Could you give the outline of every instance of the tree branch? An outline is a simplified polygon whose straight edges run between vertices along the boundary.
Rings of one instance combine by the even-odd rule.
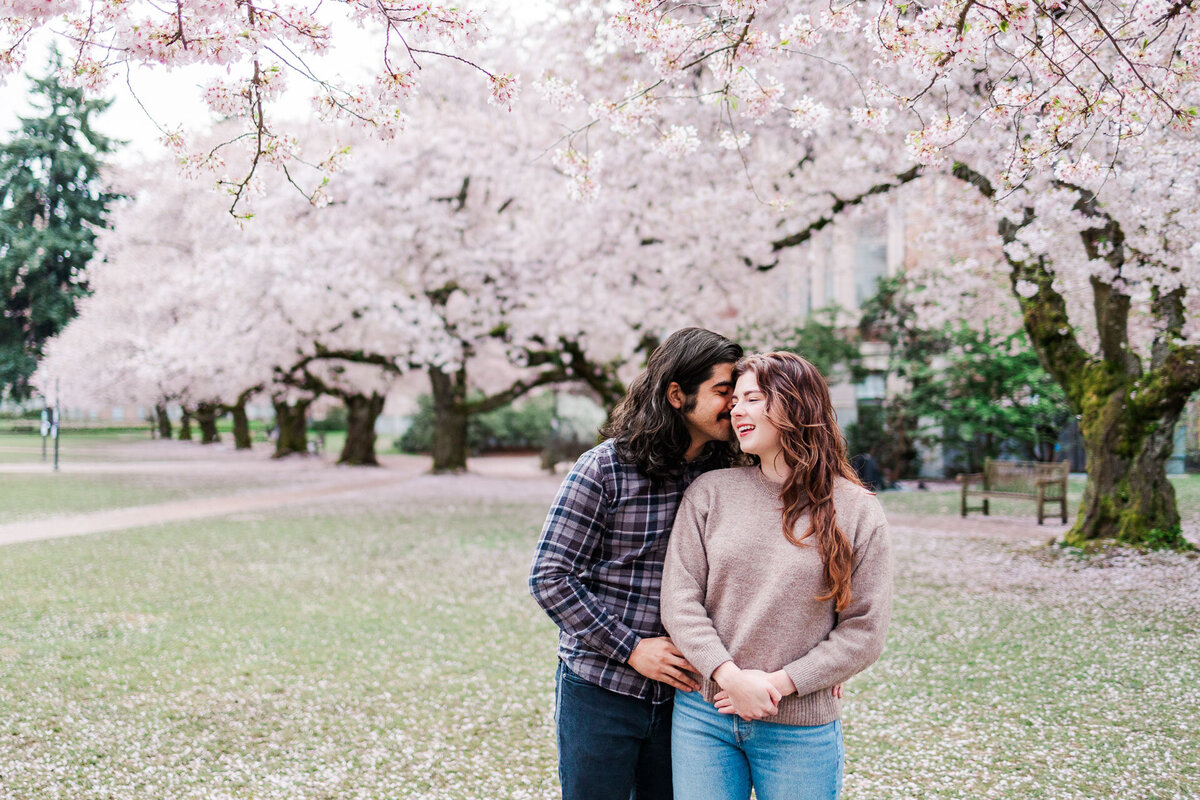
[[[611,410],[626,393],[626,386],[617,378],[615,365],[599,365],[587,358],[578,342],[563,342],[563,350],[571,355],[570,373],[595,391],[606,409]]]
[[[1010,284],[1021,308],[1026,331],[1042,365],[1063,389],[1074,413],[1082,413],[1085,383],[1081,378],[1093,359],[1080,345],[1068,318],[1065,298],[1053,288],[1053,276],[1042,256],[1028,261],[1017,261],[1006,256],[1010,269]],[[1037,287],[1036,293],[1027,298],[1017,289],[1020,282],[1028,282]],[[1020,227],[1005,219],[1001,224],[1002,236],[1009,232],[1004,230],[1005,226]]]
[[[1131,299],[1129,295],[1112,284],[1092,275],[1093,303],[1102,357],[1130,377],[1137,377],[1141,371],[1140,361],[1129,346],[1128,327]],[[1081,194],[1073,209],[1099,222],[1099,226],[1081,231],[1080,236],[1090,260],[1104,259],[1111,266],[1115,274],[1119,276],[1125,260],[1124,233],[1119,223],[1100,207],[1095,193],[1067,185]]]
[[[1130,393],[1131,400],[1142,410],[1159,416],[1179,412],[1190,397],[1200,389],[1200,345],[1173,346],[1165,357],[1161,367],[1148,371],[1135,383],[1135,391]]]
[[[1093,359],[1079,343],[1069,319],[1065,298],[1053,288],[1053,274],[1045,256],[1034,256],[1024,261],[1016,260],[1009,254],[1007,246],[1017,241],[1019,232],[1036,218],[1033,209],[1026,207],[1020,223],[1005,218],[1000,221],[998,231],[1004,245],[1005,259],[1010,268],[1010,285],[1022,311],[1025,329],[1042,365],[1064,390],[1074,412],[1081,413],[1084,386],[1080,376]],[[964,163],[956,162],[950,171],[955,177],[973,186],[986,198],[993,199],[996,191],[988,178]],[[1023,282],[1036,287],[1036,292],[1028,296],[1018,290]]]
[[[921,176],[923,167],[917,165],[905,172],[895,176],[892,181],[874,185],[862,193],[850,198],[840,198],[835,195],[835,200],[827,214],[810,223],[802,229],[786,237],[773,241],[771,245],[772,253],[808,242],[817,233],[833,222],[839,214],[850,208],[860,205],[872,196],[883,194],[906,184]],[[767,271],[773,268],[778,262],[767,265],[761,265],[756,268],[761,271]]]
[[[562,382],[571,378],[566,369],[561,366],[554,366],[543,371],[534,378],[515,382],[509,388],[490,396],[474,401],[468,401],[458,404],[458,410],[468,415],[488,412],[506,405],[531,390],[543,385]]]
[[[970,184],[980,191],[986,199],[994,199],[995,195],[995,190],[989,179],[962,162],[955,162],[952,167],[951,174],[958,179]]]
[[[1154,317],[1163,327],[1162,333],[1155,337],[1151,350],[1151,369],[1156,370],[1163,366],[1172,350],[1182,338],[1185,315],[1184,300],[1186,291],[1181,287],[1165,293],[1161,292],[1157,286],[1152,289],[1152,309]]]

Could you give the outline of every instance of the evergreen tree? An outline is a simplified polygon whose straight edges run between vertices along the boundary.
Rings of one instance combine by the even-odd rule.
[[[109,205],[117,196],[104,190],[100,177],[103,158],[117,143],[92,129],[92,119],[112,103],[106,100],[85,100],[82,90],[62,85],[54,75],[60,60],[55,56],[49,77],[32,79],[37,114],[22,120],[11,141],[0,146],[0,294],[4,302],[0,325],[0,392],[21,400],[29,395],[29,382],[46,343],[74,317],[78,300],[89,292],[85,269],[95,253],[94,241],[98,230],[104,226]]]

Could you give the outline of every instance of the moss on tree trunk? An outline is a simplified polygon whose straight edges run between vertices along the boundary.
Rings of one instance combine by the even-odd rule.
[[[1104,363],[1092,365],[1067,382],[1068,394],[1080,399],[1080,428],[1086,452],[1088,480],[1076,522],[1065,539],[1071,544],[1084,547],[1103,539],[1156,548],[1188,548],[1182,532],[1174,490],[1165,469],[1173,450],[1174,430],[1183,408],[1145,409],[1137,398],[1138,381],[1130,380]]]

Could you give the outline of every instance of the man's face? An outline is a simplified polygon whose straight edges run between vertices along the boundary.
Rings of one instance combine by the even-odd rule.
[[[693,446],[711,441],[729,441],[733,438],[730,420],[730,402],[733,389],[732,377],[733,363],[716,364],[709,379],[700,385],[695,395],[687,398],[680,409],[686,426],[692,438]]]

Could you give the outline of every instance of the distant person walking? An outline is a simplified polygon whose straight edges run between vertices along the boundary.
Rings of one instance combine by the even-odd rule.
[[[864,487],[874,492],[878,492],[884,489],[884,476],[872,452],[868,451],[855,456],[851,462],[853,468],[859,480]]]
[[[531,570],[530,593],[560,628],[556,682],[556,715],[560,778],[564,800],[669,800],[672,796],[670,742],[673,696],[697,689],[693,667],[665,634],[659,615],[659,595],[668,535],[685,488],[702,473],[734,463],[729,414],[733,364],[743,354],[739,345],[711,331],[691,327],[672,334],[650,357],[646,370],[634,380],[604,433],[611,438],[582,455],[564,481],[546,519]]]
[[[891,609],[892,571],[888,526],[877,498],[861,485],[848,462],[826,383],[812,364],[788,352],[745,357],[735,368],[732,423],[743,452],[757,457],[758,465],[710,472],[696,480],[686,492],[671,534],[662,592],[662,616],[671,638],[702,678],[701,692],[677,694],[672,739],[676,800],[748,800],[752,787],[758,800],[834,800],[841,792],[844,754],[837,685],[861,671],[880,657]]]

